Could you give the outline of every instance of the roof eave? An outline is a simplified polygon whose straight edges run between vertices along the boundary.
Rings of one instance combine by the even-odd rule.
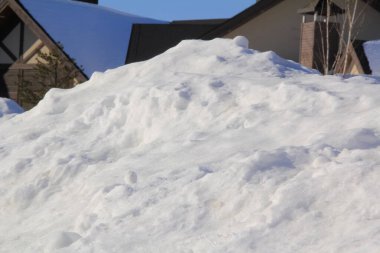
[[[259,1],[250,7],[239,13],[233,17],[222,23],[220,26],[201,36],[201,39],[211,39],[222,36],[226,34],[237,27],[248,22],[253,18],[257,16],[284,0],[263,0]]]

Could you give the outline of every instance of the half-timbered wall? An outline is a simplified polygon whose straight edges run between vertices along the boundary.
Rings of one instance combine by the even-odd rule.
[[[34,72],[33,68],[39,51],[43,48],[43,44],[27,26],[8,8],[4,10],[2,16],[6,21],[0,22],[0,96],[5,97],[9,97],[17,101],[19,100],[18,95],[18,88],[21,79],[26,80],[30,80],[33,78]]]
[[[17,22],[12,22],[6,29],[5,27],[3,32],[0,37],[0,64],[11,64],[15,62],[22,57],[27,50],[37,41],[37,38],[30,29],[23,24],[19,19]]]
[[[1,48],[0,49],[0,64],[12,64],[13,62],[12,58]]]
[[[74,85],[86,81],[87,77],[83,72],[75,63],[49,35],[40,26],[23,7],[18,0],[0,0],[0,97],[9,97],[15,100],[25,108],[24,101],[28,109],[37,101],[31,102],[26,93],[20,91],[32,91],[40,92],[42,86],[39,74],[36,65],[41,60],[39,53],[48,54],[53,51],[56,52],[58,57],[70,67],[74,69],[76,76],[70,85]],[[97,3],[97,0],[89,0],[89,2]]]

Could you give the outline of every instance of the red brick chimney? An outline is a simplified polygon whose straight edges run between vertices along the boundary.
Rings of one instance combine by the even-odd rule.
[[[339,44],[339,35],[340,25],[335,17],[345,12],[331,0],[330,1],[324,0],[312,0],[307,6],[302,9],[298,10],[299,14],[303,15],[301,30],[301,38],[299,59],[301,64],[307,67],[317,69],[323,72],[323,68],[326,64],[325,60],[328,59],[328,68],[330,71],[337,55]],[[328,2],[330,3],[331,11],[331,20],[329,23],[329,38],[327,35],[326,16],[328,15],[326,12]],[[327,52],[327,42],[329,45],[329,53],[328,51],[329,58],[326,58]]]

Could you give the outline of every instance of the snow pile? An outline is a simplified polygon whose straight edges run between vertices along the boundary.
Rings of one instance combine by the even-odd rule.
[[[380,85],[370,78],[358,77],[347,79],[331,76],[324,77],[293,62],[284,60],[270,52],[260,53],[246,48],[246,39],[239,37],[234,40],[186,41],[149,61],[133,64],[93,76],[90,81],[71,90],[52,90],[37,107],[0,125],[0,235],[0,252],[160,252],[346,252],[378,252],[380,235],[380,205],[378,198],[380,187]]]
[[[5,116],[10,116],[14,114],[18,114],[23,112],[23,110],[17,103],[10,99],[4,98],[0,98],[0,118],[4,117]]]
[[[380,40],[376,41],[369,41],[364,43],[364,47],[365,53],[367,57],[370,67],[370,68],[372,71],[372,75],[380,76]]]

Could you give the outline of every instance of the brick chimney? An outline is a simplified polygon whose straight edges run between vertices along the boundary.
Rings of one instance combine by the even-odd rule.
[[[329,71],[330,71],[338,53],[339,45],[339,35],[340,25],[337,21],[336,16],[345,12],[331,0],[314,0],[303,9],[298,10],[298,13],[303,15],[301,29],[301,37],[299,61],[303,65],[307,67],[317,69],[323,73],[327,60],[327,43],[329,46],[328,60],[329,58],[328,67]],[[327,11],[327,4],[330,3],[330,9],[331,11],[330,16],[328,42],[327,39],[326,23]]]

